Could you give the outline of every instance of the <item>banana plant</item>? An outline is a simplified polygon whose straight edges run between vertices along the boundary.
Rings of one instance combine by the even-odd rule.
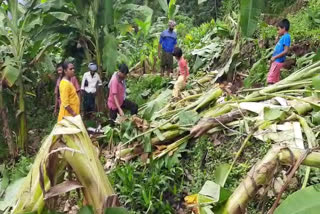
[[[18,98],[18,109],[16,115],[17,119],[19,122],[18,144],[19,148],[24,149],[27,141],[27,129],[24,82],[24,70],[30,65],[26,63],[26,55],[28,51],[28,48],[33,47],[36,37],[39,41],[41,36],[43,39],[42,43],[40,40],[40,48],[36,48],[35,61],[31,60],[34,64],[44,54],[48,47],[54,45],[57,41],[56,35],[50,35],[51,31],[48,31],[48,27],[43,27],[43,12],[47,12],[54,5],[47,3],[43,3],[39,4],[37,0],[30,1],[27,3],[21,2],[14,0],[10,0],[6,1],[0,1],[0,27],[0,46],[7,47],[8,51],[5,57],[4,63],[0,70],[1,74],[1,81],[6,83],[6,84],[14,89]],[[52,20],[60,21],[57,13],[51,15]]]
[[[23,56],[26,46],[27,39],[24,35],[24,30],[27,23],[30,15],[30,11],[28,10],[24,12],[21,11],[21,6],[16,0],[10,0],[5,3],[1,2],[0,13],[0,17],[1,23],[3,23],[0,27],[1,42],[9,47],[12,57],[8,56],[5,60],[2,78],[8,83],[9,87],[11,87],[16,83],[18,87],[18,99],[19,109],[17,113],[17,117],[19,121],[19,125],[18,144],[20,148],[24,148],[25,144],[27,140],[27,127],[25,106],[24,95],[24,89],[22,76]],[[4,9],[6,5],[7,9]]]
[[[150,28],[153,11],[148,6],[129,3],[124,3],[120,1],[105,0],[107,1],[99,0],[88,1],[84,0],[74,1],[74,7],[76,11],[68,21],[76,29],[87,44],[83,45],[85,49],[87,49],[90,55],[91,59],[95,59],[99,66],[99,72],[102,77],[104,75],[103,71],[106,71],[107,76],[111,76],[115,69],[118,55],[118,44],[116,36],[125,29],[132,29],[131,25],[127,23],[126,15],[132,16],[132,14],[143,15]]]
[[[3,125],[2,124],[3,135],[8,145],[10,155],[13,157],[15,157],[16,152],[15,151],[15,146],[11,132],[9,125],[8,116],[8,109],[6,105],[5,104],[3,94],[3,90],[5,86],[5,82],[0,80],[0,115]]]
[[[162,9],[166,14],[166,15],[170,21],[171,20],[174,19],[175,15],[178,13],[179,7],[180,6],[176,5],[176,0],[170,0],[169,4],[167,1],[168,0],[158,0],[159,3]]]
[[[81,0],[74,1],[72,6],[74,9],[67,23],[76,30],[79,35],[79,41],[81,46],[85,49],[86,53],[87,61],[91,61],[94,58],[99,66],[98,71],[101,76],[104,76],[103,69],[108,70],[112,70],[113,68],[107,66],[103,57],[103,51],[105,44],[108,44],[106,40],[106,35],[111,34],[114,27],[114,23],[113,0],[95,0],[91,1]],[[108,50],[113,52],[117,50],[115,50]]]
[[[242,35],[246,37],[250,37],[253,35],[257,28],[259,19],[263,10],[265,2],[265,0],[241,0],[240,3],[240,24]]]
[[[91,1],[81,0],[77,0],[73,2],[74,4],[75,12],[72,17],[67,22],[79,32],[82,46],[85,50],[87,58],[87,61],[95,60],[99,66],[98,67],[98,71],[102,79],[110,77],[116,69],[116,65],[118,58],[118,43],[116,38],[119,28],[126,26],[122,22],[125,13],[129,11],[137,12],[141,14],[150,14],[151,9],[146,6],[142,6],[134,4],[124,4],[120,1],[106,0],[95,0]],[[103,111],[105,107],[103,92],[102,88],[99,88],[97,92],[98,111]]]

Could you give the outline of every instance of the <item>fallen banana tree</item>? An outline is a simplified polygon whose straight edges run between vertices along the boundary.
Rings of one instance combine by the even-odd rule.
[[[262,161],[254,166],[248,176],[239,186],[229,199],[225,208],[225,213],[243,213],[250,199],[258,190],[261,186],[269,183],[272,176],[278,171],[279,162],[293,165],[295,163],[284,158],[289,152],[283,148],[289,148],[293,153],[318,147],[319,142],[309,123],[304,117],[312,117],[310,113],[319,107],[319,98],[313,93],[317,93],[311,79],[320,71],[320,63],[315,63],[298,71],[276,84],[259,90],[249,94],[240,94],[236,96],[229,96],[223,92],[223,86],[216,85],[211,81],[203,84],[198,93],[187,96],[177,102],[170,99],[170,91],[165,91],[155,99],[143,106],[139,112],[143,119],[135,126],[143,132],[138,132],[125,140],[118,142],[116,157],[126,161],[130,160],[141,155],[156,160],[162,158],[169,159],[185,148],[187,143],[205,134],[227,135],[232,137],[236,135],[243,140],[239,150],[234,157],[231,165],[226,164],[222,181],[219,185],[223,188],[232,169],[237,163],[252,138],[255,138],[263,142],[272,142],[281,145],[271,150]],[[308,163],[320,154],[313,152],[302,163],[308,166],[304,177],[303,188],[307,185],[312,164]],[[306,136],[308,144],[304,143],[303,132]],[[208,214],[211,208],[205,207]]]
[[[306,86],[311,84],[312,80],[315,76],[319,74],[320,70],[320,62],[317,62],[312,64],[297,71],[296,71],[286,78],[273,85],[271,85],[257,92],[252,93],[245,97],[248,98],[253,98],[268,94],[269,93],[273,93],[286,89],[291,89],[289,88],[297,89],[306,87]]]
[[[116,197],[100,162],[97,149],[92,143],[83,124],[80,116],[75,117],[67,117],[56,125],[51,133],[43,142],[30,171],[19,191],[15,205],[12,209],[12,213],[17,213],[36,212],[41,213],[45,207],[49,209],[56,208],[55,200],[58,195],[63,194],[69,191],[77,189],[81,189],[86,202],[92,206],[95,212],[99,214],[103,212],[106,207],[114,206],[116,201]],[[75,175],[75,179],[68,180],[64,180],[66,174],[72,177],[71,172]],[[71,171],[65,170],[69,167]]]
[[[230,214],[245,213],[246,207],[249,202],[256,194],[259,189],[265,185],[269,185],[274,176],[279,169],[279,164],[284,165],[289,165],[294,166],[299,160],[302,165],[307,165],[305,166],[320,168],[320,152],[313,151],[309,150],[304,150],[293,148],[284,147],[278,146],[274,146],[265,156],[260,162],[254,165],[246,177],[239,185],[229,198],[225,206],[223,214]]]
[[[143,132],[130,138],[127,142],[120,142],[120,150],[117,154],[126,154],[131,156],[134,149],[130,148],[130,152],[121,152],[123,149],[128,151],[126,147],[133,143],[141,145],[146,144],[146,136],[150,136],[149,144],[154,148],[163,148],[171,143],[175,143],[191,132],[191,136],[198,137],[206,133],[215,128],[219,128],[228,131],[228,127],[226,124],[239,120],[243,120],[244,113],[253,109],[259,104],[261,112],[253,112],[258,114],[263,118],[263,112],[265,108],[277,109],[284,105],[283,109],[292,107],[296,113],[300,115],[310,112],[314,106],[319,107],[319,100],[314,97],[304,98],[305,90],[312,88],[312,79],[320,70],[320,61],[295,72],[283,80],[275,84],[246,95],[228,98],[224,95],[222,90],[217,84],[212,88],[212,82],[214,78],[207,78],[206,84],[194,91],[199,91],[199,94],[194,94],[184,98],[177,102],[170,101],[171,92],[167,90],[141,108],[139,112],[142,117],[148,120],[148,128],[143,130]],[[292,91],[299,93],[298,96],[291,96]],[[254,118],[255,116],[251,114],[247,117]],[[277,102],[271,105],[270,102]]]
[[[281,187],[276,200],[274,204],[268,213],[290,213],[282,211],[296,205],[291,203],[296,203],[301,201],[294,202],[289,200],[286,204],[278,206],[280,200],[283,192],[285,191],[291,179],[296,173],[298,168],[302,165],[313,167],[320,168],[320,153],[316,150],[306,150],[281,146],[279,145],[274,145],[264,157],[264,158],[254,165],[243,180],[233,192],[232,194],[218,184],[212,181],[207,181],[204,185],[199,193],[184,197],[188,208],[192,210],[196,213],[211,214],[209,213],[237,214],[248,213],[247,206],[250,201],[257,198],[261,193],[260,189],[264,190],[263,192],[271,186],[282,168],[281,166],[291,166],[286,174],[287,174],[285,183]],[[317,213],[320,203],[315,201],[307,202],[302,206],[298,205],[298,209],[290,208],[292,212],[301,214],[308,213]],[[313,196],[319,196],[319,191],[318,193]],[[308,197],[310,194],[303,193]]]

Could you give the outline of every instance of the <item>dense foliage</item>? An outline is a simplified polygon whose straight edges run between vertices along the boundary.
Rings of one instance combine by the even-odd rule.
[[[286,16],[291,23],[290,33],[293,39],[293,43],[281,79],[320,60],[320,2],[316,0],[303,1],[299,0],[267,0],[263,1],[213,0],[192,1],[186,0],[113,0],[73,1],[69,0],[13,1],[0,1],[0,114],[0,127],[10,131],[0,133],[0,151],[1,197],[9,185],[27,175],[45,136],[49,134],[56,123],[56,118],[53,114],[55,78],[55,65],[65,60],[75,62],[78,80],[87,70],[87,63],[95,60],[99,65],[99,72],[103,78],[105,89],[103,93],[108,92],[107,83],[120,62],[128,64],[132,72],[127,82],[128,98],[139,105],[143,126],[147,123],[153,131],[141,137],[143,133],[133,121],[127,121],[115,128],[107,125],[108,115],[99,111],[93,121],[85,121],[88,126],[105,126],[103,136],[92,136],[93,141],[101,146],[100,158],[107,171],[109,159],[115,160],[108,175],[122,205],[132,213],[177,213],[186,210],[185,197],[200,192],[207,180],[218,182],[232,161],[237,160],[220,189],[229,197],[253,166],[264,157],[275,142],[274,138],[264,140],[253,138],[248,141],[242,153],[240,142],[244,142],[255,125],[256,114],[245,115],[239,124],[218,128],[208,135],[191,141],[187,134],[203,115],[219,112],[215,117],[225,110],[215,97],[206,103],[196,103],[197,99],[209,94],[217,81],[223,92],[220,99],[237,105],[245,99],[245,92],[266,86],[266,78],[270,64],[270,57],[276,41],[277,33],[276,23]],[[183,102],[172,102],[168,91],[173,87],[173,80],[159,76],[158,42],[160,33],[167,28],[168,19],[174,19],[177,23],[178,46],[182,49],[189,64],[191,76],[186,91],[182,94]],[[307,77],[304,89],[289,88],[286,94],[268,92],[270,97],[279,96],[287,99],[298,96],[300,100],[318,93],[319,80]],[[288,193],[299,190],[301,186],[319,184],[319,169],[303,167],[296,175],[297,182],[289,187]],[[249,202],[248,213],[258,213],[271,207],[279,191],[266,188],[259,195],[262,199]],[[319,130],[319,101],[309,100],[305,120],[318,142]],[[269,112],[271,119],[259,124],[258,129],[264,130],[296,117],[297,111],[288,111],[282,109]],[[152,146],[151,141],[169,137],[169,145],[187,137],[188,144],[184,141],[161,158],[154,158],[152,152],[166,151],[167,145]],[[290,202],[302,199],[305,192],[316,195],[316,185],[294,193],[278,210],[290,210]],[[135,152],[139,145],[137,161],[114,158],[122,148],[118,145],[131,142],[127,149]],[[71,194],[76,201],[73,205],[83,206],[82,199],[74,190]],[[253,6],[251,17],[244,13],[243,5]],[[169,120],[168,129],[160,130],[158,126],[163,120]],[[188,109],[189,105],[198,109],[196,113]],[[144,154],[149,154],[149,163],[144,160]],[[106,94],[101,95],[104,107]],[[275,179],[282,177],[275,173]],[[306,211],[312,205],[306,204]],[[63,206],[56,209],[62,212]],[[214,209],[221,208],[219,203]],[[308,140],[307,132],[303,131]]]

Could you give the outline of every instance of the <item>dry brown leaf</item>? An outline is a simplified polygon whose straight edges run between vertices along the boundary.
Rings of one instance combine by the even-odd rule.
[[[149,153],[143,153],[140,157],[142,162],[145,163],[147,163],[149,157]]]
[[[165,145],[156,145],[154,146],[158,149],[157,150],[161,151],[166,149],[168,147]]]
[[[62,183],[54,186],[49,189],[50,190],[46,192],[44,198],[46,200],[53,197],[69,192],[76,189],[84,187],[78,182],[76,181],[66,181]]]
[[[145,130],[144,131],[148,129],[149,127],[149,125],[147,121],[142,119],[135,115],[133,117],[132,115],[132,120],[136,127],[141,130]]]

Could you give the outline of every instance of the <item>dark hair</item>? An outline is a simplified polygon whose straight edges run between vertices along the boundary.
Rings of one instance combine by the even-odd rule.
[[[178,58],[182,57],[183,53],[181,49],[182,48],[177,47],[174,49],[173,56],[179,57]]]
[[[290,27],[290,23],[288,19],[284,19],[282,20],[278,23],[278,27],[282,28],[283,30],[283,28],[287,31],[289,31]]]
[[[128,74],[129,72],[128,66],[125,64],[121,64],[121,66],[120,64],[118,68],[120,72],[124,74]]]
[[[67,70],[69,65],[69,64],[73,64],[69,62],[63,62],[61,65],[63,69],[62,76],[65,76],[65,70]]]
[[[63,67],[63,63],[58,63],[56,66],[56,70],[60,67],[64,68]]]
[[[63,62],[62,65],[63,69],[66,70],[68,69],[69,64],[73,64],[70,62]]]

